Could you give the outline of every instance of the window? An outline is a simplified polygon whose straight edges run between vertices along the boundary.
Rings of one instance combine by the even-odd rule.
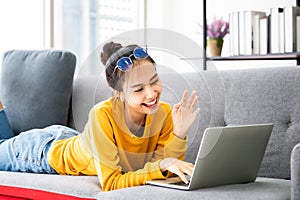
[[[55,0],[54,7],[54,48],[60,48],[72,51],[76,54],[78,62],[77,63],[77,68],[80,68],[81,65],[90,53],[102,43],[109,39],[111,37],[126,31],[143,27],[144,8],[143,10],[144,1],[140,0],[62,0]]]

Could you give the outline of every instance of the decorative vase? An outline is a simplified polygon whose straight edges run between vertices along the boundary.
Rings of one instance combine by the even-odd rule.
[[[209,56],[212,57],[217,56],[221,56],[222,49],[223,43],[223,39],[217,38],[219,39],[208,39],[207,42],[207,48],[209,52]]]

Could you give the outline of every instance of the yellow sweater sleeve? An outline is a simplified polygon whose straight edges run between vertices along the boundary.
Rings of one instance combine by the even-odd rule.
[[[155,162],[147,162],[144,167],[143,169],[140,169],[136,171],[132,171],[124,173],[119,169],[117,170],[111,167],[100,161],[101,162],[94,162],[96,163],[96,167],[98,174],[99,181],[102,187],[103,192],[104,191],[108,191],[123,188],[134,186],[144,185],[146,182],[146,180],[161,179],[165,179],[165,177],[163,176],[159,167],[159,161],[161,160],[159,160]]]

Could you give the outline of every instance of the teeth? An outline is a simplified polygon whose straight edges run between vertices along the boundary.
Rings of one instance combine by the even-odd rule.
[[[156,102],[156,98],[153,102],[147,103],[145,104],[148,106],[154,105]]]

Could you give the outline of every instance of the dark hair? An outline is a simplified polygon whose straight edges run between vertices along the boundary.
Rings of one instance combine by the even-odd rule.
[[[117,68],[116,67],[117,61],[122,57],[127,57],[133,54],[133,50],[139,45],[129,45],[124,47],[120,44],[119,43],[109,42],[104,45],[100,56],[101,58],[101,62],[105,65],[106,69],[105,68],[106,75],[106,79],[109,85],[109,86],[118,91],[122,91],[123,80],[122,78],[125,72],[122,71]],[[149,56],[145,59],[156,65],[153,59]],[[131,59],[135,61],[135,59],[132,55]]]

